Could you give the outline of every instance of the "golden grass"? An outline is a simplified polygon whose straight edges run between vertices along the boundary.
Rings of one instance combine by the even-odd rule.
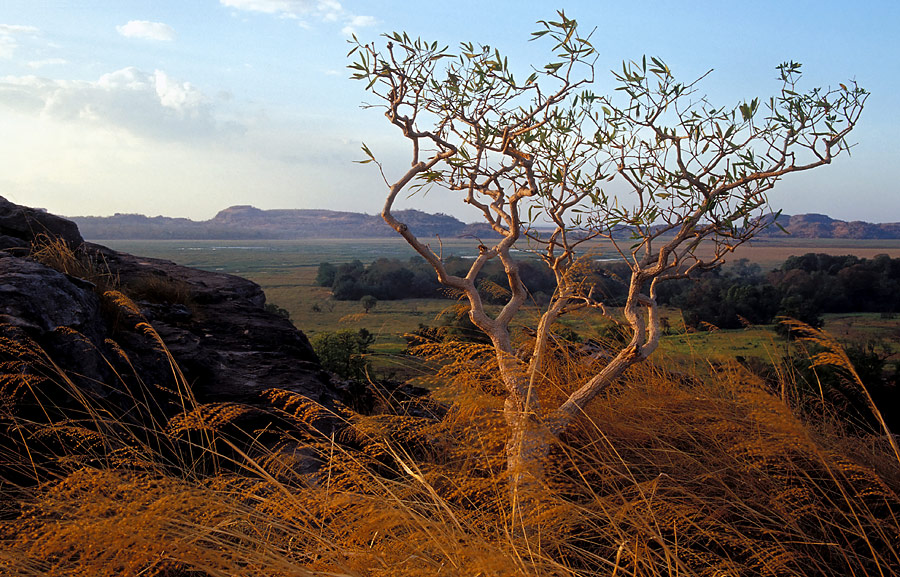
[[[118,284],[118,278],[110,269],[107,263],[100,257],[90,254],[82,247],[71,247],[61,238],[48,235],[43,233],[36,236],[32,243],[30,254],[31,258],[62,273],[82,279],[94,284],[98,293],[117,288]]]
[[[130,282],[125,289],[131,297],[140,299],[155,303],[161,303],[187,305],[192,304],[193,300],[192,290],[189,284],[180,280],[158,275],[148,274]]]
[[[885,437],[853,437],[823,422],[811,422],[738,365],[715,365],[703,375],[677,374],[649,364],[636,366],[619,385],[595,402],[565,438],[553,448],[546,490],[535,513],[537,533],[524,537],[509,530],[504,448],[505,430],[491,352],[483,348],[428,344],[422,352],[445,357],[435,396],[448,405],[441,420],[402,410],[363,417],[344,410],[333,416],[304,397],[283,390],[266,393],[281,432],[277,443],[262,444],[259,431],[224,432],[249,409],[238,404],[196,405],[173,362],[173,391],[183,391],[183,409],[168,419],[124,417],[100,398],[74,389],[70,377],[32,342],[7,331],[0,342],[0,424],[7,433],[0,456],[0,573],[7,575],[276,576],[280,575],[427,576],[575,576],[900,575],[900,463]],[[542,401],[549,407],[597,368],[560,345],[548,366]],[[335,435],[316,432],[325,416],[344,420],[346,427]],[[131,412],[142,410],[141,391],[131,391],[136,400]]]

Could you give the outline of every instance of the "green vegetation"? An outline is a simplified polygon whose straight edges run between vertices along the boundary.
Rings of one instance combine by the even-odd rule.
[[[868,259],[848,255],[842,256],[808,253],[789,258],[777,269],[764,274],[759,266],[742,259],[728,269],[711,271],[690,280],[683,280],[660,288],[659,302],[681,309],[687,323],[694,328],[703,324],[726,328],[733,328],[750,324],[771,324],[777,316],[795,318],[815,326],[821,326],[821,315],[827,313],[876,312],[892,315],[897,309],[900,290],[900,259],[894,259],[884,254]]]
[[[313,337],[311,343],[324,369],[334,372],[343,378],[361,381],[367,379],[366,369],[368,365],[366,357],[369,352],[369,348],[375,340],[374,336],[365,329],[357,331],[350,329],[345,329],[333,332],[322,332]]]
[[[316,276],[316,284],[329,289],[336,300],[357,300],[368,294],[383,300],[418,298],[458,298],[461,293],[442,286],[435,276],[433,269],[420,259],[415,258],[405,261],[387,258],[380,258],[367,265],[358,260],[338,265],[326,262],[320,263]],[[536,260],[521,263],[520,272],[530,292],[531,300],[537,304],[546,304],[555,286],[554,277],[550,271]],[[500,262],[489,262],[481,270],[480,280],[486,302],[501,303],[510,291],[507,277]],[[598,289],[608,292],[618,290],[622,294],[621,282],[605,282],[603,278],[610,275],[598,267],[592,274],[590,280]],[[463,274],[471,264],[471,260],[451,256],[444,259],[447,270],[455,274]]]
[[[360,303],[364,308],[366,315],[377,305],[378,301],[374,296],[370,295],[365,295],[360,299]]]
[[[291,320],[290,312],[286,309],[274,303],[266,303],[265,307],[267,311],[278,315],[286,319]]]
[[[839,256],[808,253],[802,256],[792,256],[777,269],[764,273],[759,265],[740,259],[723,269],[719,268],[663,285],[658,291],[658,302],[681,311],[684,322],[691,328],[738,328],[743,326],[773,324],[778,316],[794,318],[819,327],[824,313],[875,312],[894,314],[898,306],[896,296],[900,291],[900,260],[881,254],[870,260],[849,255]],[[330,290],[335,300],[353,300],[374,295],[383,300],[438,297],[459,298],[459,291],[442,290],[432,270],[420,259],[405,261],[381,258],[366,266],[359,260],[344,264],[320,263],[315,283]],[[606,304],[613,307],[626,301],[629,270],[624,263],[595,262],[585,267],[581,274],[589,292],[603,296]],[[533,305],[547,305],[554,290],[555,280],[551,272],[538,262],[523,261],[519,266],[519,274]],[[508,280],[499,262],[489,262],[479,272],[484,301],[500,304],[510,293]],[[462,274],[468,266],[462,258],[445,258],[446,269],[453,274]]]

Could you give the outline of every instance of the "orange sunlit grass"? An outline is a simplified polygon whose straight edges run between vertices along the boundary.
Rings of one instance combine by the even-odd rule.
[[[491,352],[483,347],[423,345],[422,352],[443,357],[435,399],[383,404],[384,410],[373,415],[331,414],[297,394],[274,390],[266,394],[281,432],[277,444],[254,441],[259,432],[234,429],[249,409],[238,404],[200,405],[185,397],[183,410],[165,421],[121,417],[99,397],[73,391],[70,378],[27,339],[2,340],[2,419],[4,430],[0,568],[7,575],[391,575],[893,575],[899,574],[900,464],[883,434],[847,430],[834,423],[812,422],[757,377],[736,365],[715,365],[702,375],[674,372],[648,364],[634,367],[620,384],[596,401],[552,451],[547,482],[534,513],[535,532],[523,535],[510,528],[504,448],[506,435]],[[557,402],[603,359],[581,359],[560,339],[543,376],[552,386],[543,403]],[[331,436],[315,429],[328,417],[342,421],[341,430]]]

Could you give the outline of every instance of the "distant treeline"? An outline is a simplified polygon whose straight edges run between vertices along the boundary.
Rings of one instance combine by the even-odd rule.
[[[380,300],[395,300],[413,298],[457,298],[438,283],[434,270],[421,258],[413,257],[407,261],[385,258],[379,259],[367,266],[358,260],[344,264],[320,263],[316,280],[319,286],[331,288],[335,300],[357,300],[366,295],[371,295]],[[551,272],[540,262],[520,262],[520,271],[529,289],[537,299],[545,300],[552,294],[555,282]],[[479,277],[489,300],[502,300],[503,294],[508,288],[506,276],[499,262],[494,261],[487,264]],[[458,257],[450,257],[444,261],[449,273],[463,276],[471,265],[471,261]]]
[[[722,328],[737,328],[745,324],[771,324],[779,315],[796,318],[815,326],[821,324],[822,313],[865,312],[896,313],[900,307],[900,260],[882,254],[872,259],[809,253],[788,258],[780,268],[767,272],[744,258],[727,267],[707,272],[690,279],[662,283],[659,288],[658,303],[680,309],[688,326],[699,327],[706,323]],[[418,257],[408,260],[380,259],[367,266],[359,261],[338,265],[323,262],[318,269],[317,284],[331,289],[336,300],[357,300],[367,294],[382,300],[413,298],[457,298],[439,285],[432,269]],[[625,300],[628,268],[622,263],[597,263],[587,274],[587,283],[613,307]],[[554,293],[555,281],[549,270],[539,262],[523,261],[520,265],[521,275],[534,301],[541,305]],[[508,290],[508,284],[500,262],[490,262],[480,277],[488,300],[502,301]],[[446,266],[451,274],[465,274],[472,261],[455,257],[446,260]]]
[[[730,267],[705,273],[695,278],[660,285],[659,302],[682,310],[687,325],[696,326],[705,322],[723,328],[736,328],[747,322],[754,324],[769,324],[778,316],[792,317],[816,326],[821,325],[821,315],[825,313],[869,312],[896,313],[900,304],[900,260],[881,255],[868,259],[851,256],[833,256],[824,254],[808,253],[801,256],[789,257],[779,269],[764,273],[759,266],[742,259]]]

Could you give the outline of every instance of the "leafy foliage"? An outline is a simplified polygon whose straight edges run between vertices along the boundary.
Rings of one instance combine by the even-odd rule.
[[[375,336],[365,329],[354,330],[350,329],[345,329],[333,332],[325,332],[317,334],[311,339],[311,343],[323,367],[347,379],[364,380],[366,376],[367,361],[366,356],[369,352],[369,347],[375,340]]]
[[[290,320],[290,312],[286,309],[274,303],[265,303],[265,309],[270,312],[286,319]]]
[[[395,300],[413,298],[456,298],[457,293],[443,289],[431,268],[420,259],[405,260],[381,258],[366,266],[359,260],[340,265],[320,263],[315,284],[332,289],[332,296],[337,300],[357,300],[368,294],[380,300]],[[594,263],[582,273],[582,282],[590,286],[590,290],[603,295],[612,302],[622,301],[626,295],[626,289],[622,279],[628,275],[628,269],[617,263]],[[525,260],[519,266],[521,279],[529,294],[532,301],[538,304],[547,304],[556,287],[556,280],[552,272],[539,262]],[[510,291],[509,280],[501,264],[495,261],[485,265],[481,271],[480,284],[486,303],[503,303],[508,299]],[[457,257],[448,257],[445,261],[447,269],[461,275],[469,265],[467,260]]]
[[[439,295],[439,285],[434,278],[433,272],[419,262],[411,261],[407,263],[394,259],[381,258],[366,266],[359,260],[339,265],[324,263],[320,264],[316,279],[317,285],[331,288],[333,297],[337,300],[359,300],[364,296],[369,295],[379,300],[391,300],[407,298],[434,298]]]
[[[377,300],[374,296],[370,295],[365,295],[359,300],[364,309],[367,314],[372,308],[374,308],[377,304]]]

